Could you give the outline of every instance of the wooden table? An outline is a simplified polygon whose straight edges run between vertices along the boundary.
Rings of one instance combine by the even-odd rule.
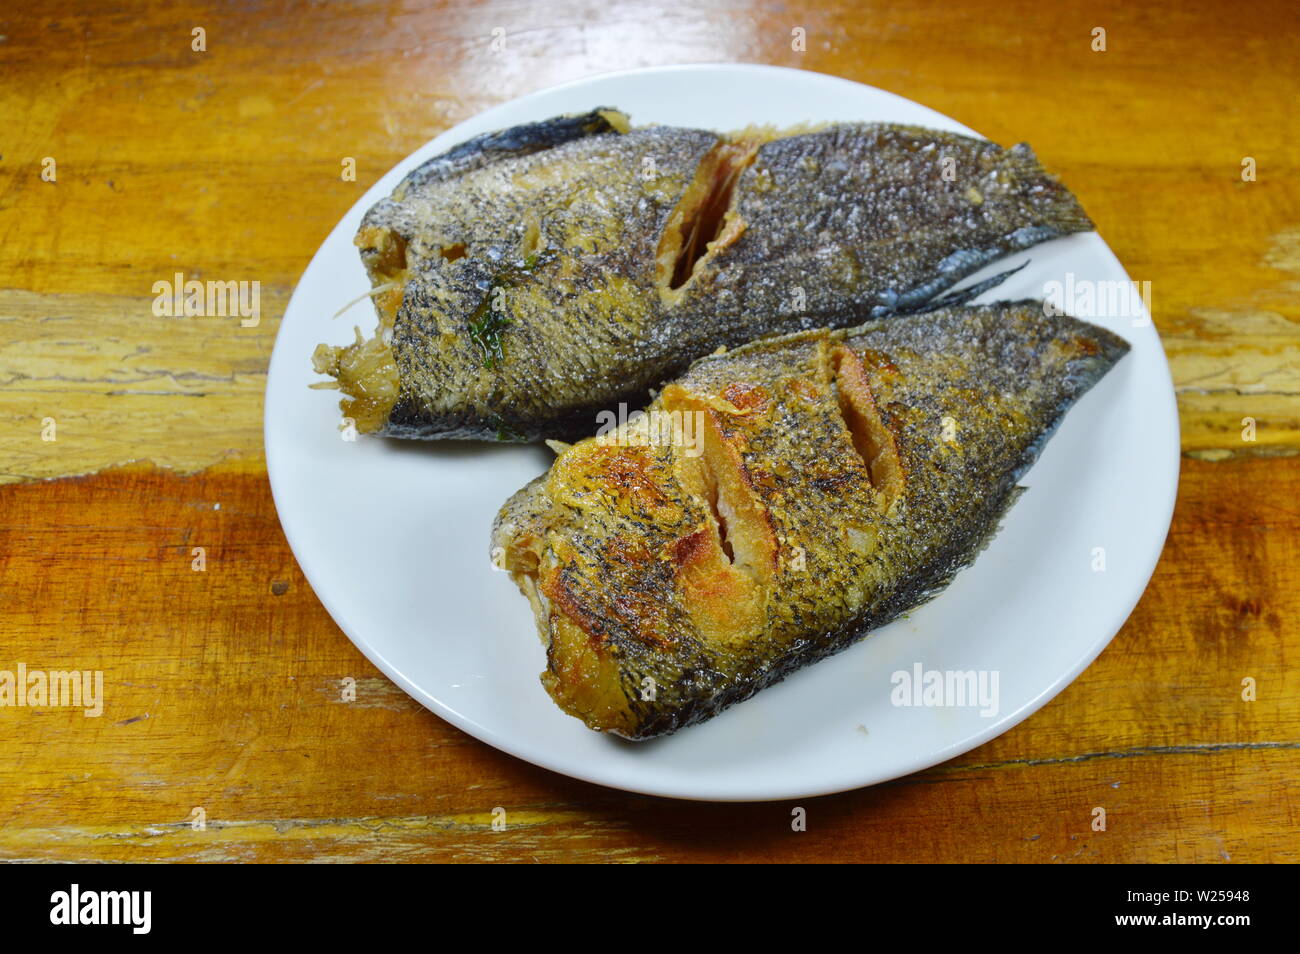
[[[356,4],[9,4],[0,29],[0,573],[4,597],[4,668],[103,669],[107,683],[102,718],[71,709],[0,708],[0,858],[60,860],[492,860],[1299,861],[1300,694],[1300,295],[1300,34],[1293,4],[1073,3],[824,2],[804,8],[768,0],[740,0],[724,9],[668,0],[418,5],[381,0]],[[547,85],[621,67],[709,61],[759,61],[846,76],[925,103],[1006,144],[1026,138],[1077,193],[1134,279],[1152,281],[1154,314],[1177,382],[1184,448],[1181,490],[1165,553],[1140,606],[1102,657],[1047,707],[1011,732],[954,761],[887,785],[807,802],[808,831],[791,832],[791,804],[702,805],[629,795],[562,778],[490,749],[423,710],[372,668],[333,623],[303,579],[278,525],[262,459],[261,414],[267,361],[288,294],[321,240],[369,185],[416,146],[487,106]],[[262,323],[155,317],[152,284],[181,270],[187,278],[261,281]],[[338,685],[355,677],[357,702],[340,703]],[[509,829],[493,832],[491,810],[506,807]],[[1106,831],[1091,829],[1095,806],[1107,809]],[[356,181],[340,178],[344,157],[356,159]],[[806,30],[806,51],[791,49],[794,27]],[[195,546],[205,547],[206,571],[192,570]],[[1256,701],[1242,700],[1245,677],[1257,683]]]

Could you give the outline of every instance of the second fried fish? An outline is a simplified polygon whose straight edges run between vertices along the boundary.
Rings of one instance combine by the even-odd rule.
[[[493,557],[529,597],[548,657],[541,681],[557,705],[592,728],[640,741],[704,721],[801,668],[833,654],[939,592],[990,540],[1018,493],[1017,482],[1072,405],[1128,351],[1128,343],[1104,329],[1071,318],[1045,316],[1041,301],[945,309],[837,331],[818,330],[771,338],[702,359],[664,389],[643,417],[563,449],[548,473],[517,492],[500,512],[493,531]]]

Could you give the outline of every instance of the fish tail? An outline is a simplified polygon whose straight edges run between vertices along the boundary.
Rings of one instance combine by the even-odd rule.
[[[1095,225],[1071,191],[1061,183],[1057,177],[1043,168],[1036,155],[1028,143],[1020,143],[1008,150],[1015,174],[1025,180],[1033,180],[1041,186],[1035,193],[1035,207],[1041,218],[1043,226],[1056,235],[1062,235],[1095,230]]]
[[[1028,144],[1022,143],[1007,151],[1005,172],[1017,181],[1026,184],[1026,192],[1031,196],[1025,216],[1027,223],[1006,232],[987,247],[957,249],[939,262],[931,277],[910,289],[886,292],[871,310],[872,319],[928,312],[947,305],[959,305],[998,285],[1019,269],[1009,269],[966,289],[947,294],[956,284],[992,262],[1050,240],[1079,232],[1092,231],[1095,226],[1074,195],[1054,176],[1045,170]]]

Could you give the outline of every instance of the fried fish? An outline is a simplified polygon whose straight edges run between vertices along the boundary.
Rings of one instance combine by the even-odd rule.
[[[1047,317],[1040,301],[951,308],[836,331],[817,330],[770,338],[699,360],[661,392],[645,414],[561,451],[549,472],[522,489],[502,508],[492,531],[493,562],[509,572],[531,602],[548,658],[541,682],[558,706],[594,729],[641,741],[705,720],[809,664],[831,655],[937,593],[987,545],[1019,491],[1017,482],[1069,408],[1128,351],[1128,343],[1104,329],[1067,317]]]
[[[319,345],[313,365],[346,395],[341,408],[362,432],[409,438],[535,439],[589,434],[595,413],[619,402],[642,404],[649,390],[720,346],[735,346],[767,334],[845,325],[967,301],[1002,277],[953,293],[953,285],[989,262],[1048,239],[1093,227],[1071,193],[1044,171],[1026,145],[1008,149],[981,140],[923,128],[884,124],[837,124],[790,134],[755,128],[730,135],[675,127],[629,128],[626,115],[604,109],[513,128],[474,139],[420,166],[368,212],[356,237],[380,318],[375,336],[344,346]]]

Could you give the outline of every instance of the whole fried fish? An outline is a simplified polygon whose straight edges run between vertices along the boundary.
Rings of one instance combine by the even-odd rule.
[[[1069,407],[1129,350],[1126,342],[1104,329],[1067,317],[1046,317],[1039,301],[952,308],[837,331],[819,330],[768,339],[700,360],[662,392],[644,415],[562,451],[548,473],[521,490],[502,509],[493,528],[493,560],[511,574],[531,601],[549,660],[541,681],[558,706],[590,727],[640,741],[707,719],[804,666],[838,651],[940,591],[989,542],[1019,491],[1016,484]]]
[[[849,324],[966,301],[1000,278],[942,297],[956,282],[991,261],[1050,238],[1093,227],[1073,196],[1043,170],[1026,145],[1007,150],[989,142],[928,129],[884,124],[840,124],[788,135],[755,128],[727,136],[703,130],[657,126],[632,130],[619,112],[606,109],[505,130],[470,141],[420,166],[367,214],[356,238],[372,283],[380,323],[375,336],[344,347],[318,346],[313,364],[348,396],[341,405],[360,431],[399,437],[531,439],[590,434],[595,413],[625,400],[640,407],[649,389],[720,346],[734,346],[767,334]]]

